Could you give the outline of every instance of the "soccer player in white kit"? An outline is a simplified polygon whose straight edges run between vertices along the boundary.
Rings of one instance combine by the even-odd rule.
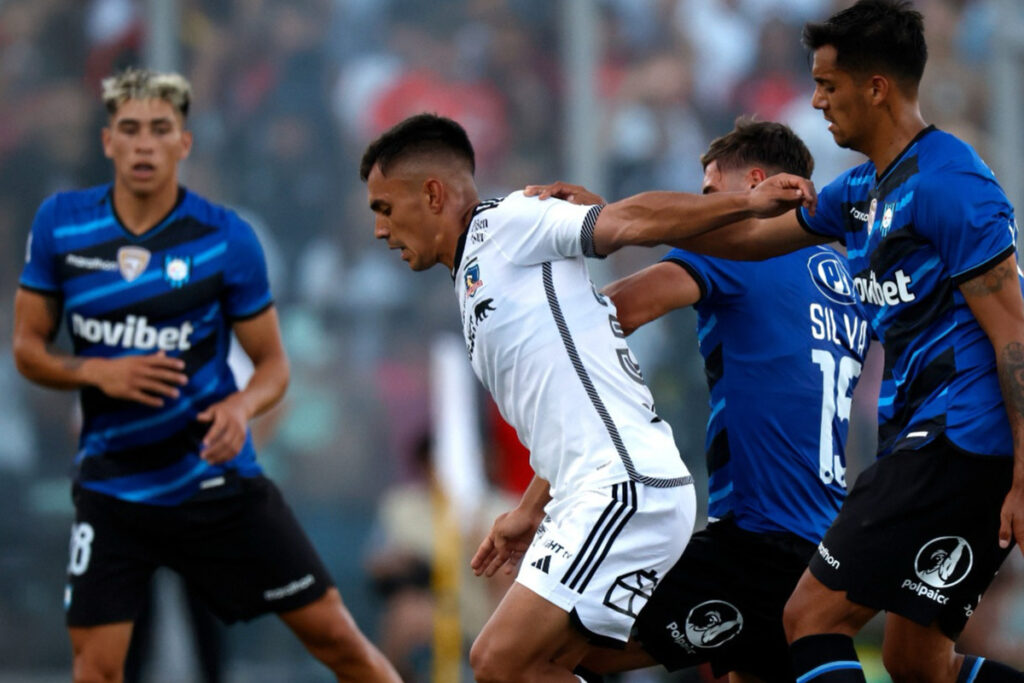
[[[473,178],[475,154],[464,130],[453,120],[422,113],[398,124],[368,146],[359,169],[375,216],[375,233],[417,271],[443,263],[452,273],[470,360],[476,373],[530,452],[535,477],[515,509],[499,517],[471,562],[476,573],[491,575],[507,562],[521,565],[517,579],[474,643],[470,659],[477,681],[575,681],[572,671],[590,643],[624,647],[636,617],[662,576],[678,559],[691,535],[696,512],[692,480],[676,449],[670,427],[659,418],[639,368],[627,346],[612,303],[593,288],[583,257],[607,254],[624,244],[631,229],[662,227],[677,239],[755,215],[775,215],[813,199],[813,189],[801,178],[778,176],[749,192],[696,195],[656,192],[604,206],[577,206],[556,199],[541,201],[518,192],[500,200],[480,201]]]

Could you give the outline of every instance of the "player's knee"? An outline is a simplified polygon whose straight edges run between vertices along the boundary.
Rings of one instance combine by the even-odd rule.
[[[507,655],[503,655],[501,645],[482,635],[474,641],[470,654],[470,665],[473,671],[474,679],[479,683],[507,683],[517,680],[516,675],[523,672],[525,662],[520,662],[513,664],[511,659]]]
[[[123,679],[123,663],[115,661],[111,658],[79,654],[74,657],[73,666],[73,683],[120,683]]]
[[[304,638],[304,644],[315,657],[334,672],[367,666],[373,658],[374,651],[367,640],[350,622],[339,620],[323,628],[317,633]]]

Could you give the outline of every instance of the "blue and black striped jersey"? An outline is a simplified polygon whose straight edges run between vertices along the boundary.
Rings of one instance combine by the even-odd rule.
[[[839,510],[845,495],[845,446],[848,433],[851,399],[870,339],[867,322],[853,295],[853,282],[838,251],[824,246],[805,249],[761,262],[739,262],[694,254],[680,249],[671,250],[664,258],[685,268],[697,282],[702,296],[697,304],[699,345],[710,391],[710,409],[705,445],[709,477],[709,519],[732,517],[738,526],[754,533],[791,532],[817,544]]]
[[[161,352],[183,359],[189,380],[177,399],[166,398],[161,409],[109,397],[93,386],[82,389],[83,426],[75,462],[75,480],[83,487],[128,501],[174,506],[204,491],[227,494],[231,487],[222,486],[236,476],[249,477],[261,474],[249,434],[240,455],[225,464],[210,467],[198,455],[208,425],[195,420],[198,413],[237,390],[227,362],[231,322],[257,315],[272,305],[263,252],[250,226],[233,213],[181,188],[175,208],[155,227],[138,236],[124,228],[113,209],[111,184],[85,190],[55,194],[42,203],[32,227],[20,287],[58,298],[77,356],[110,357]]]
[[[844,241],[855,288],[885,349],[885,366],[879,404],[879,455],[923,446],[943,433],[954,445],[970,453],[1008,456],[1014,451],[997,375],[993,347],[974,317],[958,285],[984,272],[1014,253],[1018,233],[1013,209],[993,174],[970,146],[949,134],[929,126],[880,174],[870,161],[852,169],[821,190],[815,216],[800,210],[800,221],[808,231]]]

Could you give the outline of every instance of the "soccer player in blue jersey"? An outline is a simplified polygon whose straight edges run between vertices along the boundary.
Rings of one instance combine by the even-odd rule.
[[[852,281],[842,255],[827,246],[814,246],[761,262],[731,261],[674,249],[658,263],[603,288],[615,304],[623,330],[627,333],[673,310],[694,305],[698,315],[698,337],[709,386],[711,410],[705,444],[709,475],[709,525],[695,535],[674,568],[666,575],[637,619],[634,642],[625,651],[595,650],[584,661],[584,667],[601,673],[661,664],[672,670],[710,661],[716,677],[730,673],[730,680],[794,681],[783,624],[783,607],[845,497],[845,448],[852,394],[869,341],[868,324],[855,300]],[[750,189],[772,174],[786,172],[810,178],[814,161],[801,139],[783,124],[739,119],[734,130],[712,142],[703,158],[705,194]],[[545,189],[585,204],[604,203],[577,186],[557,184]],[[526,193],[544,193],[535,186]]]
[[[704,253],[756,260],[836,239],[844,242],[856,292],[886,353],[879,407],[879,459],[858,479],[786,607],[784,621],[799,682],[834,683],[865,680],[851,638],[880,610],[887,611],[882,661],[894,680],[975,683],[1024,680],[1024,675],[996,662],[957,653],[953,644],[1014,543],[1024,551],[1024,303],[1016,253],[1017,230],[1014,211],[993,174],[968,144],[926,123],[919,109],[918,88],[927,57],[922,15],[900,0],[861,0],[822,23],[805,26],[804,42],[813,53],[814,107],[822,111],[837,144],[864,153],[869,161],[844,173],[822,190],[814,213],[805,207],[769,220],[748,220],[692,237],[679,230],[640,228],[627,238],[630,243],[666,242]]]
[[[103,81],[103,99],[109,115],[101,140],[115,172],[112,184],[50,196],[37,212],[15,301],[14,355],[19,371],[35,383],[58,389],[80,389],[84,419],[75,466],[73,496],[76,512],[64,598],[76,681],[119,681],[135,617],[155,568],[166,565],[179,573],[226,623],[275,612],[340,680],[398,681],[398,675],[356,627],[321,561],[276,488],[257,463],[247,422],[280,401],[290,376],[260,246],[250,226],[231,211],[211,203],[178,184],[178,164],[188,156],[193,139],[185,127],[191,88],[182,76],[131,69]],[[238,389],[226,361],[232,331],[255,364],[247,386]],[[74,355],[66,355],[50,346],[63,317],[70,331]]]

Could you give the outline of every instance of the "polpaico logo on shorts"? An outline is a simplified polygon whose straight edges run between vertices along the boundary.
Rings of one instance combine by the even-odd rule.
[[[710,600],[699,604],[690,610],[685,623],[685,632],[687,640],[693,645],[699,648],[716,648],[731,640],[741,632],[743,625],[743,617],[739,610],[731,603],[720,600]]]
[[[935,588],[946,588],[960,583],[973,567],[973,552],[967,541],[960,536],[946,536],[932,539],[920,549],[915,559],[915,572],[921,581]]]

